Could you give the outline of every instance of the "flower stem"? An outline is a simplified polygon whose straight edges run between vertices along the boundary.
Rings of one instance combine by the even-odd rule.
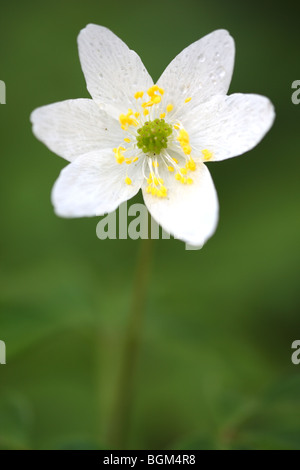
[[[152,248],[153,241],[150,239],[141,239],[139,250],[133,287],[133,295],[131,308],[129,315],[127,328],[125,334],[120,375],[117,385],[117,394],[112,422],[111,433],[110,439],[113,445],[119,449],[123,450],[127,448],[130,423],[132,412],[136,366],[141,338],[143,315],[146,299],[149,274],[151,262]]]

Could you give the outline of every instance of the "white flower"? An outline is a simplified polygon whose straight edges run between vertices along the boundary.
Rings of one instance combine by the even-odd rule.
[[[200,246],[214,233],[218,218],[218,201],[213,183],[205,162],[222,160],[242,154],[255,146],[270,128],[275,116],[272,104],[266,97],[253,94],[234,94],[226,96],[231,79],[234,62],[234,41],[226,30],[217,30],[197,41],[185,49],[171,62],[155,85],[137,54],[129,48],[109,30],[100,26],[90,24],[80,32],[78,39],[80,60],[91,99],[76,99],[52,104],[36,109],[31,116],[34,134],[54,152],[71,162],[61,173],[53,188],[52,199],[57,214],[64,217],[98,216],[113,211],[124,201],[134,196],[141,187],[146,206],[156,221],[168,232],[180,239],[193,245]]]

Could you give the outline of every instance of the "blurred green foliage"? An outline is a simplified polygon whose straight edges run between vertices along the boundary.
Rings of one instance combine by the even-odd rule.
[[[135,1],[57,1],[47,2],[11,0],[0,4],[0,79],[6,82],[8,104],[0,106],[1,166],[1,293],[0,338],[7,344],[7,365],[0,365],[0,448],[66,449],[109,448],[108,430],[122,353],[122,342],[131,300],[138,240],[100,241],[95,235],[97,219],[63,220],[54,215],[50,201],[51,187],[66,162],[54,155],[32,136],[29,120],[30,111],[39,106],[64,99],[88,96],[77,55],[76,36],[89,21],[109,27],[140,55],[153,78],[157,79],[171,59],[187,45],[217,28],[227,28],[236,40],[236,65],[230,92],[252,92],[268,96],[275,105],[277,117],[274,127],[258,147],[242,157],[209,165],[219,194],[221,212],[219,227],[214,237],[199,251],[185,251],[183,243],[173,240],[156,240],[145,315],[142,343],[136,375],[133,414],[128,432],[130,448],[206,449],[217,448],[300,449],[300,367],[291,363],[291,343],[300,338],[299,251],[300,108],[291,103],[291,82],[300,78],[298,13],[295,4],[254,1],[249,3],[233,1],[170,0],[145,2]],[[140,194],[134,202],[143,202]]]

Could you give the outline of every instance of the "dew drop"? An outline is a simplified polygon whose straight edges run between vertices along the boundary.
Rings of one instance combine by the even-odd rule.
[[[217,73],[219,77],[220,78],[224,78],[226,74],[226,72],[224,68],[225,67],[220,67],[217,69]]]
[[[216,52],[213,59],[216,64],[220,63],[219,62],[219,58],[220,56],[219,52]]]

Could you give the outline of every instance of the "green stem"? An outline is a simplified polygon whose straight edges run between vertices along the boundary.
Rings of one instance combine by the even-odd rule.
[[[125,336],[120,375],[118,384],[117,393],[110,438],[114,446],[123,450],[127,448],[130,423],[132,412],[135,372],[141,337],[143,318],[143,313],[145,306],[152,251],[152,241],[150,238],[141,240],[133,286],[133,296],[131,309],[129,315],[128,324]]]

